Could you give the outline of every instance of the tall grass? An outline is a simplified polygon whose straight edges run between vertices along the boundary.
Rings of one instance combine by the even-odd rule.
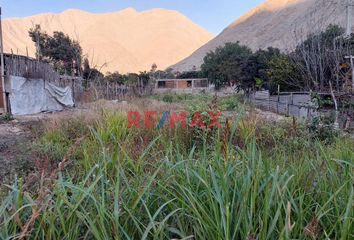
[[[57,164],[78,138],[84,136],[84,140],[71,153],[71,164],[54,176],[43,171],[38,175],[36,184],[27,184],[21,179],[8,186],[8,196],[2,200],[0,208],[0,239],[15,239],[26,235],[30,239],[247,239],[353,239],[354,155],[353,141],[345,138],[339,138],[328,146],[305,135],[303,130],[260,124],[241,118],[225,128],[231,133],[225,134],[226,129],[216,132],[213,143],[204,138],[196,143],[193,132],[179,128],[158,130],[128,129],[125,115],[104,112],[100,119],[89,124],[81,122],[84,127],[71,124],[48,131],[39,143],[39,149]],[[72,134],[74,129],[79,129],[79,134]],[[55,152],[47,149],[62,149]]]

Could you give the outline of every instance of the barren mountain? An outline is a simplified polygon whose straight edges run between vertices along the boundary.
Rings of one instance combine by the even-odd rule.
[[[28,36],[28,30],[36,24],[40,24],[42,29],[50,34],[54,31],[62,31],[81,43],[85,54],[89,57],[90,61],[99,68],[104,64],[106,64],[102,69],[103,72],[110,71],[118,71],[122,73],[129,72],[136,72],[150,69],[152,64],[156,63],[159,69],[163,69],[183,59],[208,41],[212,39],[212,34],[203,29],[176,11],[157,9],[142,12],[138,12],[133,9],[127,9],[119,12],[102,14],[94,14],[78,10],[68,10],[60,14],[43,14],[24,18],[10,19],[4,20],[3,26],[5,51],[17,53],[23,55],[27,54],[26,47],[30,56],[35,56],[35,46]]]
[[[212,51],[228,42],[239,42],[248,46],[254,50],[260,49],[264,49],[271,46],[279,48],[284,51],[291,50],[300,42],[304,40],[309,33],[316,33],[325,28],[330,24],[338,24],[344,27],[346,26],[346,6],[347,0],[268,0],[243,16],[224,29],[222,33],[202,47],[196,51],[189,57],[171,67],[176,71],[184,71],[191,70],[195,65],[198,69],[202,63],[204,57],[208,52]],[[351,20],[354,21],[354,15]]]

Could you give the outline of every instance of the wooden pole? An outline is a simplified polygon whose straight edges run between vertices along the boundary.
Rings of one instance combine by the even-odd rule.
[[[346,31],[346,36],[350,37],[352,32],[352,12],[353,2],[352,4],[351,0],[347,0],[346,10],[347,8],[346,15],[347,20]]]
[[[354,90],[354,60],[353,62],[354,56],[352,55],[344,57],[347,59],[350,59],[350,61],[352,72],[352,93]]]
[[[1,15],[2,17],[2,10],[0,6],[0,55],[1,73],[0,71],[1,76],[2,94],[3,101],[4,105],[4,110],[7,114],[8,111],[7,106],[7,101],[5,87],[5,81],[4,58],[4,53],[3,42],[2,25],[2,20]]]

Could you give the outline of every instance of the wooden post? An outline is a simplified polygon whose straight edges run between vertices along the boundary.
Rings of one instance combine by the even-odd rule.
[[[290,103],[289,105],[288,97],[286,101],[287,112],[287,116],[290,116],[290,107],[289,109]]]
[[[74,78],[72,78],[72,94],[74,102],[75,103],[76,102],[75,99],[75,84],[74,86],[75,82],[74,84]]]
[[[268,98],[268,111],[271,111],[271,104],[270,95]]]
[[[352,92],[354,92],[354,60],[353,62],[354,56],[352,55],[348,56],[346,56],[345,59],[350,59],[350,61],[352,72]]]
[[[278,98],[276,103],[277,107],[277,109],[276,113],[279,113],[279,98]]]
[[[7,104],[7,101],[5,87],[5,81],[4,58],[3,40],[2,27],[2,20],[1,15],[2,17],[2,10],[0,6],[0,51],[1,57],[0,55],[1,73],[0,71],[1,77],[1,91],[3,102],[5,114],[6,113],[8,112]]]

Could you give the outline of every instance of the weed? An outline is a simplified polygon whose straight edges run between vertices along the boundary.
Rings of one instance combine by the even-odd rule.
[[[39,143],[43,152],[58,163],[65,159],[65,169],[62,165],[46,178],[38,178],[33,190],[28,190],[28,185],[16,180],[9,189],[0,206],[0,239],[18,238],[22,232],[29,239],[239,239],[353,239],[354,217],[353,205],[354,157],[353,141],[336,135],[331,142],[325,144],[310,135],[304,124],[288,121],[278,125],[267,123],[251,116],[240,115],[237,119],[231,119],[223,123],[225,130],[211,134],[202,134],[178,127],[172,130],[168,128],[156,129],[128,129],[126,115],[116,112],[104,112],[97,121],[91,123],[80,121],[47,129]],[[199,104],[192,108],[207,111],[219,105],[220,100],[215,98],[211,105],[198,100]],[[85,137],[80,143],[77,138]]]
[[[3,115],[0,115],[0,123],[3,122],[8,122],[14,120],[13,116],[11,114],[7,113]]]

